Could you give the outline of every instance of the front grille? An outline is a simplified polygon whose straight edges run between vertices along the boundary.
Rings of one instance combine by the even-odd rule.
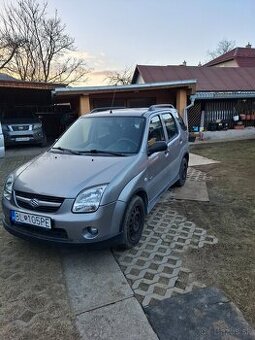
[[[36,194],[26,192],[16,191],[15,192],[15,196],[17,204],[19,207],[34,211],[43,212],[56,212],[60,207],[64,201],[64,198],[60,197],[51,196]]]
[[[22,225],[22,227],[14,225],[14,227],[17,231],[27,235],[42,237],[45,239],[61,239],[65,240],[69,238],[68,237],[67,233],[64,229],[58,228],[47,229],[47,230],[42,228],[31,226],[26,225]]]
[[[11,127],[13,131],[24,131],[29,130],[29,125],[12,125]]]

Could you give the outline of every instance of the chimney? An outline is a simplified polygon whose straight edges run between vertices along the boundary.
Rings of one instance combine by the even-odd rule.
[[[247,48],[251,48],[252,46],[249,42],[248,43],[245,47]]]
[[[184,66],[188,65],[186,64],[188,63],[184,60],[182,64]]]

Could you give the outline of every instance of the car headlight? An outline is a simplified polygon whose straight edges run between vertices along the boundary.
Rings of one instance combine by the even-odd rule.
[[[80,192],[76,198],[73,206],[72,211],[75,213],[84,213],[93,212],[97,210],[100,204],[102,197],[107,185],[99,185],[101,186],[96,186],[89,189],[86,189]]]
[[[11,199],[13,188],[14,181],[14,177],[11,173],[11,175],[9,175],[7,179],[5,184],[3,196],[8,200],[12,200]]]
[[[42,123],[37,123],[33,125],[34,130],[35,129],[39,129],[42,128]]]

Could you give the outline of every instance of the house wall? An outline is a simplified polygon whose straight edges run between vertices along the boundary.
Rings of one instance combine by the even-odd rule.
[[[166,104],[170,103],[171,104],[176,105],[176,90],[145,90],[147,91],[128,92],[124,92],[104,94],[96,94],[90,95],[90,108],[92,109],[98,107],[116,106],[135,107],[146,107],[157,104]]]
[[[215,65],[212,66],[214,67],[238,67],[238,65],[236,61],[235,60],[231,60],[229,61],[223,62],[219,64]]]

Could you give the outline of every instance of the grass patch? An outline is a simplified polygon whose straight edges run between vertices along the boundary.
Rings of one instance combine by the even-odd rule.
[[[210,199],[209,203],[189,201],[177,204],[185,213],[188,219],[195,222],[198,227],[204,228],[219,239],[219,243],[215,246],[205,247],[199,250],[189,250],[184,257],[184,264],[194,272],[198,280],[208,285],[213,285],[222,289],[241,310],[248,321],[255,327],[255,293],[254,289],[255,279],[255,140],[243,141],[192,146],[191,152],[210,158],[221,161],[221,163],[195,167],[209,174],[214,179],[207,185]]]

